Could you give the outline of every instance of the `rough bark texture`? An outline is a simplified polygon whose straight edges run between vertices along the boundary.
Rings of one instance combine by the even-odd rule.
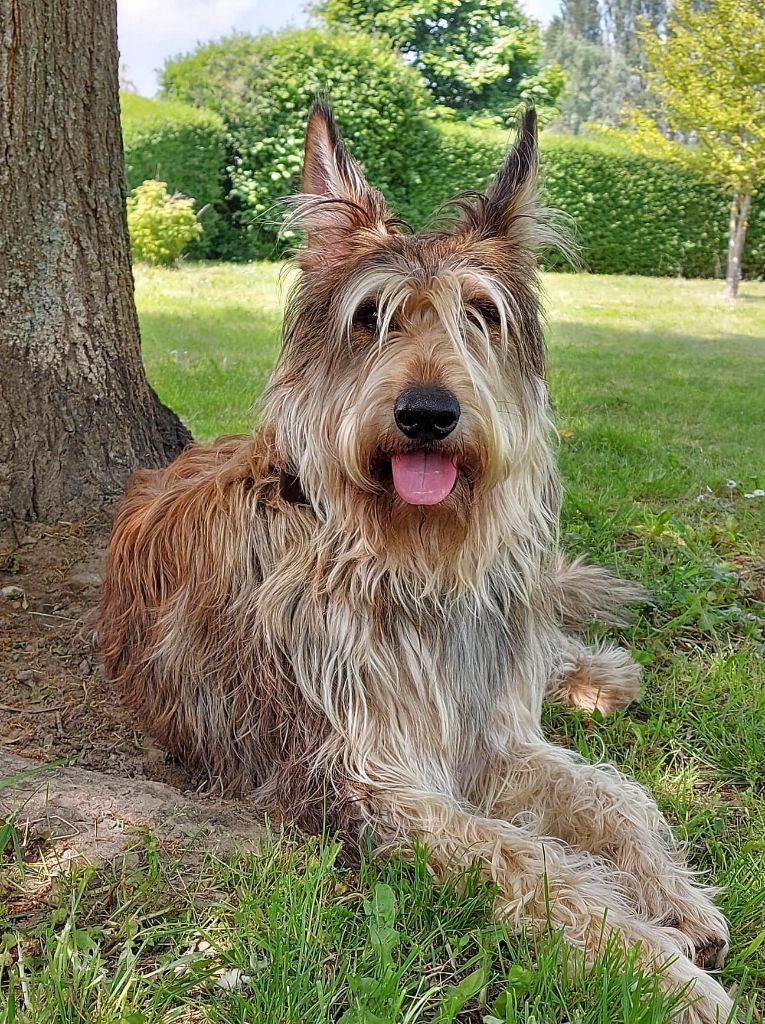
[[[119,106],[115,0],[0,0],[0,407],[0,532],[14,522],[76,517],[104,505],[121,491],[129,472],[139,466],[158,466],[174,456],[190,438],[186,430],[149,388],[142,366],[125,214]]]
[[[738,289],[741,277],[741,268],[752,195],[736,191],[732,199],[729,224],[729,232],[728,255],[725,292],[726,297],[734,299],[738,296]]]

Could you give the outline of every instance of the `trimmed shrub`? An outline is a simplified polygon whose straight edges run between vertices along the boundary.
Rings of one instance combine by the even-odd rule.
[[[636,156],[614,141],[542,134],[541,139],[542,202],[571,216],[584,267],[592,272],[697,277],[719,276],[725,265],[729,195],[691,171],[667,161]],[[507,136],[496,128],[438,120],[431,123],[410,163],[411,187],[391,195],[397,210],[416,227],[422,227],[433,209],[461,191],[482,189],[500,164],[508,142]],[[750,277],[765,276],[765,203],[758,202],[752,214],[744,262],[745,274]],[[549,265],[561,267],[560,260],[553,256]]]
[[[402,191],[409,182],[409,165],[422,129],[422,112],[428,101],[418,73],[382,44],[362,35],[309,29],[257,36],[236,35],[199,47],[194,53],[169,61],[160,75],[163,89],[170,98],[211,107],[226,120],[231,134],[234,157],[228,168],[231,184],[229,199],[235,223],[250,231],[251,255],[275,255],[280,215],[274,202],[299,188],[306,115],[317,92],[328,93],[348,144],[372,181],[386,192]]]
[[[222,255],[222,243],[227,227],[221,206],[224,194],[223,176],[227,158],[227,131],[223,120],[212,111],[200,110],[183,104],[151,100],[128,93],[121,93],[121,106],[126,185],[129,192],[145,181],[160,179],[167,183],[169,191],[194,198],[198,212],[207,207],[201,215],[204,233],[191,247],[191,256],[212,258]]]
[[[201,237],[203,229],[194,212],[194,199],[169,194],[166,183],[158,180],[147,180],[132,191],[127,200],[127,219],[133,257],[135,261],[144,262],[156,265],[166,265],[176,262],[191,243]]]

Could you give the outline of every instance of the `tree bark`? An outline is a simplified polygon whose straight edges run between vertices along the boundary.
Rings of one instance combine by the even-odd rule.
[[[79,517],[104,507],[119,494],[129,473],[138,466],[160,466],[178,453],[191,437],[176,416],[161,404],[147,382],[141,360],[126,221],[119,103],[115,0],[0,0],[0,445],[0,530],[14,522]]]
[[[736,191],[733,196],[730,212],[727,269],[726,275],[725,296],[732,299],[737,298],[739,285],[741,277],[741,268],[752,196],[749,194]]]

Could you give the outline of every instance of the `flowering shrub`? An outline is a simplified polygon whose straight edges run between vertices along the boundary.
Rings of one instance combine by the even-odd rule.
[[[194,212],[194,200],[177,195],[169,195],[165,181],[147,180],[133,190],[127,200],[127,218],[133,256],[134,260],[157,265],[166,265],[175,262],[193,241],[201,236],[203,229]]]

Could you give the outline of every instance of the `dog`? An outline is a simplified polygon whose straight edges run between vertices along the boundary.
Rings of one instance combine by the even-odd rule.
[[[727,993],[702,966],[711,952],[718,966],[728,946],[728,927],[710,892],[694,880],[657,805],[642,787],[608,766],[594,765],[544,739],[539,718],[546,693],[585,709],[623,707],[636,693],[640,670],[618,647],[588,648],[579,633],[588,619],[613,615],[638,592],[600,569],[560,557],[559,488],[545,370],[537,265],[539,248],[555,241],[555,226],[536,201],[537,146],[534,110],[521,116],[516,140],[486,192],[462,197],[448,225],[412,234],[394,217],[343,144],[328,105],[318,101],[308,120],[301,194],[293,202],[292,216],[306,238],[295,258],[301,273],[286,309],[282,351],[262,401],[260,426],[254,434],[191,447],[165,470],[136,472],[117,510],[108,551],[99,630],[106,669],[150,735],[209,783],[311,831],[326,827],[389,851],[424,842],[437,872],[475,863],[497,887],[496,913],[517,928],[553,927],[591,960],[608,940],[639,948],[639,961],[657,972],[666,991],[685,990],[684,1024],[726,1020],[733,1009]]]

